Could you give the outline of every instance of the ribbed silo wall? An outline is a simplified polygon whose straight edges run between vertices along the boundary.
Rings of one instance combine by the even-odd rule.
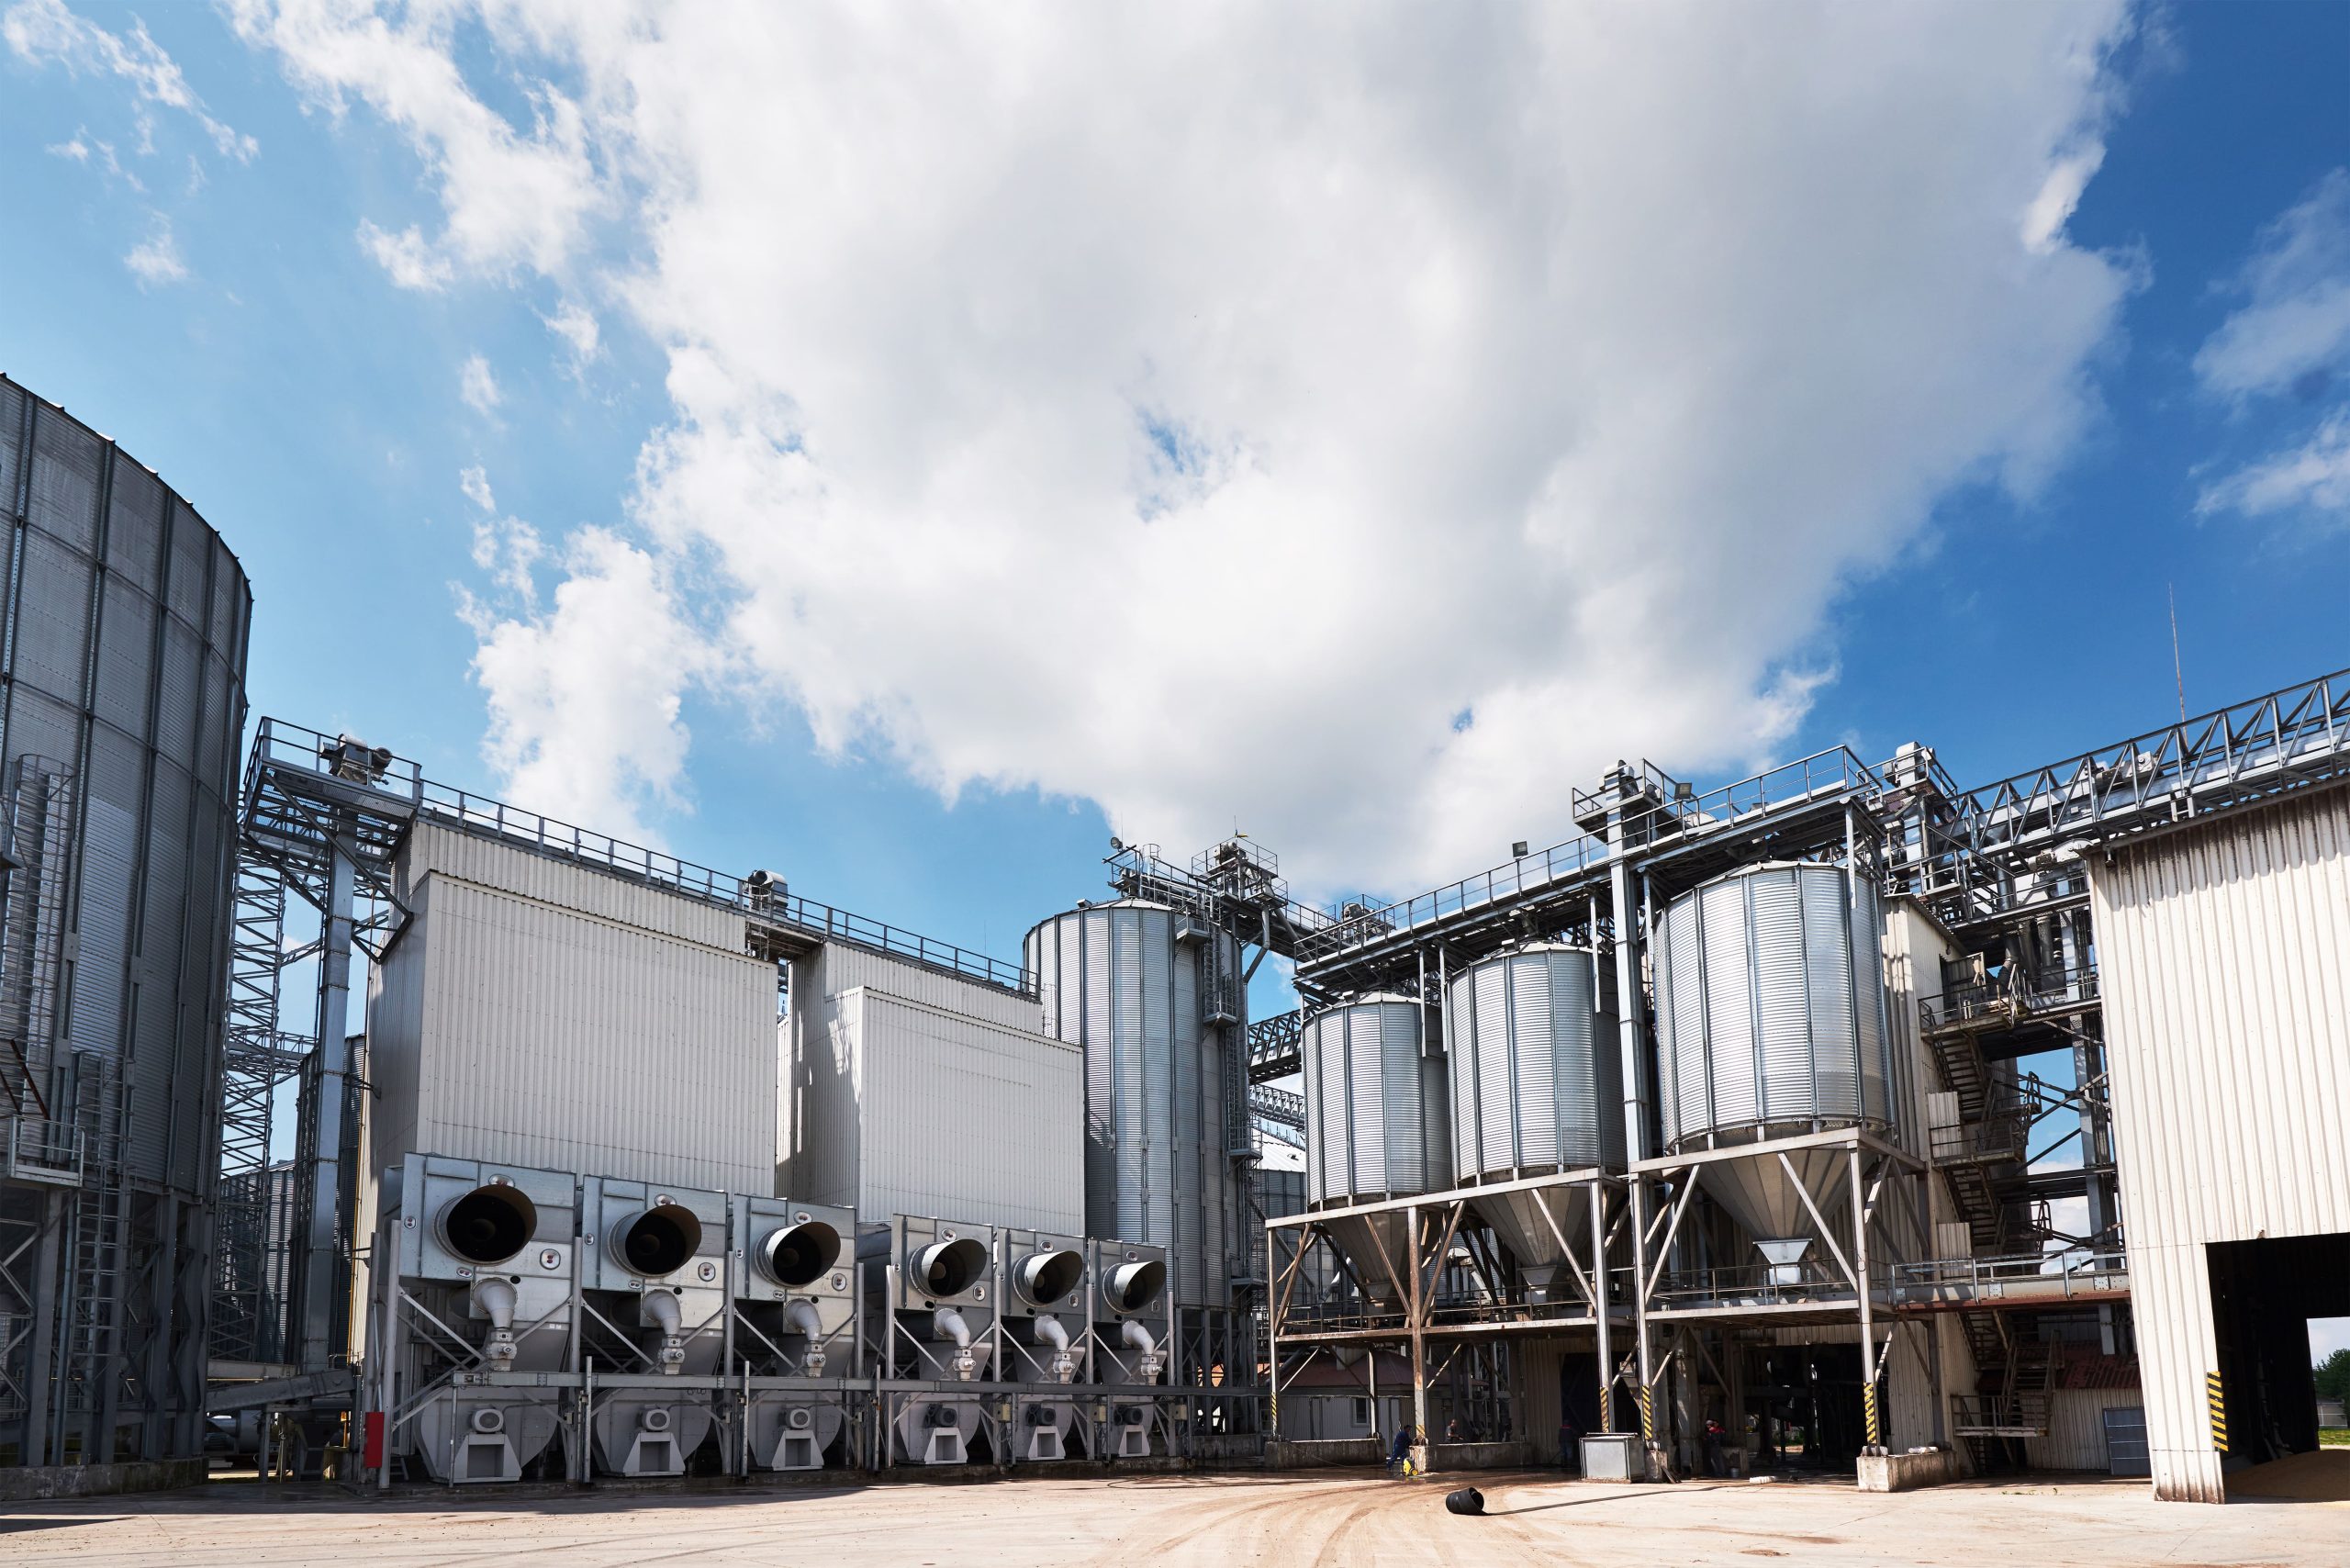
[[[1851,1126],[1887,1127],[1896,1114],[1885,1028],[1880,907],[1873,883],[1830,864],[1769,865],[1738,871],[1674,899],[1665,912],[1657,946],[1660,1093],[1666,1142],[1677,1150],[1720,1134]]]
[[[1445,1035],[1449,1069],[1455,1166],[1461,1182],[1491,1181],[1587,1167],[1620,1168],[1625,1160],[1620,1064],[1607,967],[1584,949],[1540,944],[1491,957],[1452,975],[1447,983]]]
[[[1452,1163],[1443,1052],[1425,1049],[1428,1027],[1421,1003],[1409,998],[1364,998],[1318,1014],[1306,1022],[1302,1036],[1309,1195],[1315,1206],[1371,1201],[1441,1189],[1452,1183]]]
[[[1046,1034],[1082,1047],[1085,1075],[1085,1211],[1088,1233],[1168,1247],[1180,1306],[1218,1308],[1227,1305],[1230,1259],[1237,1248],[1252,1244],[1241,1232],[1238,1187],[1229,1160],[1223,1056],[1225,1038],[1242,1038],[1246,1002],[1238,993],[1238,946],[1226,935],[1192,927],[1187,918],[1164,906],[1125,901],[1072,911],[1044,922],[1026,935],[1024,962],[1037,980]],[[1209,1024],[1221,1004],[1236,1022],[1220,1028]],[[1219,1001],[1215,976],[1227,977]]]
[[[55,1000],[24,1049],[56,1116],[82,1113],[119,1136],[120,1178],[136,1186],[203,1201],[210,1196],[233,857],[232,825],[252,594],[239,561],[198,514],[150,471],[78,420],[0,377],[0,507],[6,527],[5,664],[0,664],[0,790],[30,809],[46,778],[62,781],[54,837],[71,856],[44,868],[45,890],[11,876],[7,931],[18,957],[57,942],[53,980],[0,961],[0,990],[51,983]],[[23,940],[43,923],[61,924],[28,948]]]

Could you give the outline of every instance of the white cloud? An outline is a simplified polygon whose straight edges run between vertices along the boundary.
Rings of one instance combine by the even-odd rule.
[[[1127,834],[1190,846],[1243,820],[1314,888],[1448,878],[1495,859],[1511,838],[1563,835],[1568,787],[1643,753],[1690,773],[1731,769],[1784,744],[1831,663],[1822,612],[1852,577],[1884,568],[1953,487],[1989,479],[2028,493],[2097,414],[2087,367],[2111,339],[2133,269],[2064,238],[2113,103],[2099,61],[2128,22],[2120,6],[1712,8],[1185,6],[1154,12],[981,7],[923,14],[721,4],[544,11],[494,0],[380,16],[311,0],[243,1],[238,25],[325,103],[367,105],[423,153],[449,221],[432,253],[482,273],[528,266],[568,287],[598,218],[618,225],[611,295],[668,357],[673,420],[641,454],[632,544],[599,532],[576,543],[553,606],[480,622],[495,747],[524,796],[584,778],[583,811],[661,800],[682,777],[681,693],[724,677],[798,704],[823,746],[878,750],[947,795],[975,783],[1093,799]],[[536,106],[527,131],[488,111],[480,95],[519,79]],[[489,47],[469,83],[450,38],[476,20]]]
[[[179,251],[172,226],[162,215],[156,214],[148,236],[124,257],[125,264],[139,279],[142,287],[184,281],[189,274]]]
[[[484,468],[478,465],[464,468],[460,474],[460,488],[468,500],[484,511],[495,512],[496,503]]]
[[[2194,366],[2208,388],[2231,397],[2277,392],[2337,365],[2350,350],[2350,170],[2335,169],[2320,180],[2304,198],[2263,229],[2250,259],[2228,286],[2246,299],[2199,350]]]
[[[2104,158],[2104,148],[2101,142],[2056,162],[2024,216],[2020,232],[2026,248],[2037,254],[2047,254],[2062,242],[2063,230]]]
[[[363,218],[358,232],[361,244],[390,277],[397,287],[428,292],[444,287],[454,276],[454,268],[446,257],[436,251],[414,225],[396,234],[386,230]]]
[[[226,0],[232,25],[247,42],[276,51],[293,83],[339,117],[357,101],[402,132],[439,188],[444,215],[443,231],[429,241],[415,230],[399,236],[392,263],[375,251],[397,277],[443,277],[460,268],[497,276],[521,265],[549,273],[564,266],[597,200],[596,177],[579,106],[542,77],[519,83],[531,106],[532,125],[519,129],[487,106],[469,89],[453,58],[455,30],[468,7],[461,4],[420,4],[387,14],[349,0]],[[485,18],[500,42],[534,23],[526,9],[492,0]],[[621,27],[632,19],[608,11],[599,16]]]
[[[2273,455],[2204,487],[2199,498],[2197,511],[2203,516],[2229,510],[2251,517],[2303,510],[2337,522],[2350,521],[2350,409],[2332,413],[2302,446]]]
[[[259,152],[258,141],[213,118],[189,86],[180,67],[152,39],[142,21],[133,17],[129,33],[118,35],[73,14],[59,0],[19,0],[0,15],[0,35],[16,55],[32,64],[58,63],[76,75],[88,72],[110,74],[129,81],[140,104],[157,105],[186,113],[199,124],[222,154],[248,162]],[[142,117],[142,140],[151,133],[151,124]]]
[[[666,568],[652,555],[599,529],[574,536],[551,609],[508,605],[502,618],[468,599],[464,605],[480,638],[474,672],[488,698],[491,723],[484,750],[518,803],[556,818],[640,843],[658,844],[658,836],[636,813],[641,801],[677,806],[689,736],[680,714],[687,689],[714,672],[709,647],[688,633]],[[477,537],[477,555],[507,588],[537,560],[538,538],[525,524],[510,523]]]
[[[487,418],[492,417],[504,399],[486,356],[476,353],[468,356],[461,368],[460,398],[478,414]]]
[[[583,373],[586,366],[599,356],[601,351],[599,325],[595,316],[576,302],[566,300],[562,303],[554,313],[542,318],[548,329],[566,345],[568,352],[568,369],[576,376]]]

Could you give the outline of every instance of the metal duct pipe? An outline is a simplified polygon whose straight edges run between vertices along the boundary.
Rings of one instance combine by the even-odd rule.
[[[453,1253],[476,1266],[498,1265],[520,1253],[536,1233],[536,1207],[531,1199],[509,1182],[493,1182],[477,1187],[443,1205],[435,1222],[440,1240]]]
[[[500,1275],[476,1279],[470,1289],[472,1306],[489,1321],[491,1327],[484,1356],[498,1370],[514,1361],[518,1349],[511,1331],[520,1296],[513,1282]]]
[[[952,1308],[941,1308],[933,1313],[933,1330],[950,1338],[958,1349],[949,1364],[957,1379],[969,1382],[976,1374],[976,1357],[972,1350],[973,1337],[969,1327],[959,1312]]]
[[[965,1238],[934,1243],[920,1249],[915,1255],[912,1272],[917,1289],[923,1294],[935,1298],[961,1295],[982,1279],[989,1265],[988,1247],[975,1238]]]
[[[817,1378],[822,1375],[826,1356],[822,1341],[822,1327],[819,1315],[812,1303],[802,1300],[790,1303],[784,1313],[787,1327],[802,1335],[807,1342],[801,1367],[802,1375]]]
[[[842,1239],[833,1225],[810,1219],[768,1232],[755,1249],[755,1262],[760,1272],[778,1285],[794,1289],[808,1287],[824,1275],[838,1261]]]
[[[1030,1254],[1018,1264],[1014,1273],[1014,1284],[1023,1299],[1039,1308],[1053,1305],[1069,1295],[1082,1281],[1085,1261],[1078,1251],[1063,1249]]]
[[[1051,1370],[1057,1381],[1066,1383],[1072,1381],[1076,1368],[1076,1359],[1070,1350],[1070,1341],[1067,1329],[1056,1317],[1046,1316],[1035,1319],[1035,1331],[1038,1338],[1054,1348],[1056,1353],[1052,1359]]]
[[[1139,1372],[1143,1381],[1155,1381],[1163,1361],[1153,1337],[1146,1327],[1137,1321],[1128,1320],[1122,1325],[1122,1339],[1125,1344],[1140,1351]]]
[[[611,1252],[631,1272],[647,1278],[664,1277],[681,1268],[699,1250],[702,1238],[701,1221],[688,1209],[676,1204],[657,1204],[649,1208],[632,1212],[612,1226],[608,1237]]]
[[[681,1372],[684,1357],[681,1308],[676,1295],[666,1290],[648,1292],[640,1298],[643,1316],[662,1331],[662,1344],[658,1356],[661,1372],[667,1376]]]
[[[1135,1313],[1147,1308],[1163,1294],[1166,1283],[1166,1266],[1161,1260],[1151,1260],[1121,1265],[1111,1271],[1103,1280],[1102,1294],[1109,1305],[1122,1313]]]

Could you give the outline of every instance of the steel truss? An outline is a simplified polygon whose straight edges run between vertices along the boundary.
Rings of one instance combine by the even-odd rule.
[[[1602,1387],[1612,1387],[1628,1374],[1617,1354],[1619,1334],[1637,1328],[1635,1303],[1618,1289],[1633,1220],[1621,1176],[1585,1169],[1371,1203],[1330,1207],[1271,1220],[1267,1226],[1267,1268],[1272,1283],[1268,1336],[1270,1430],[1278,1431],[1281,1380],[1302,1371],[1315,1355],[1348,1347],[1404,1347],[1412,1371],[1413,1425],[1427,1432],[1427,1390],[1467,1348],[1482,1358],[1516,1338],[1589,1336]],[[1521,1195],[1530,1199],[1559,1247],[1572,1296],[1553,1301],[1526,1288],[1508,1266],[1506,1251],[1479,1218],[1478,1204]],[[1340,1300],[1301,1299],[1297,1287],[1319,1264],[1348,1290]],[[1368,1280],[1356,1271],[1365,1264],[1339,1248],[1332,1226],[1356,1220],[1346,1228],[1357,1252],[1368,1242],[1377,1267]],[[1450,1348],[1431,1375],[1430,1345]]]

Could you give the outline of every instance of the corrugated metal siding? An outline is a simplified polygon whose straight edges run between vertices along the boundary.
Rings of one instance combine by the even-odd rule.
[[[2350,791],[2333,789],[2091,857],[2092,912],[2100,959],[2116,1142],[2154,1487],[2159,1495],[2217,1501],[2222,1495],[2219,1461],[2208,1430],[2202,1380],[2217,1365],[2205,1243],[2350,1230],[2350,1149],[2340,1138],[2340,1109],[2350,1097]]]
[[[2144,1393],[2139,1388],[2087,1389],[2060,1388],[2052,1392],[2050,1402],[2050,1431],[2047,1439],[2027,1439],[2025,1444],[2028,1462],[2033,1469],[2107,1471],[2109,1463],[2103,1427],[2103,1411],[2109,1407],[2126,1408],[2143,1405]]]
[[[813,957],[792,965],[791,985],[795,998],[806,991],[811,999],[840,996],[861,987],[869,987],[898,998],[1028,1033],[1038,1030],[1043,1014],[1039,1002],[1000,987],[946,974],[938,970],[860,947],[831,943]]]
[[[1559,1432],[1563,1419],[1560,1389],[1567,1349],[1558,1342],[1528,1340],[1511,1347],[1517,1382],[1516,1436],[1530,1445],[1537,1463],[1554,1465],[1564,1462]]]
[[[1033,1030],[1022,1032],[860,987],[844,1001],[845,1025],[860,1063],[863,1094],[860,1215],[874,1219],[892,1214],[963,1214],[998,1224],[1074,1234],[1084,1232],[1081,1052]]]
[[[741,954],[747,943],[747,924],[739,914],[542,853],[426,823],[418,824],[403,849],[398,872],[403,886],[411,886],[436,871],[476,884],[652,933]]]
[[[417,888],[431,915],[401,939],[376,990],[387,1000],[375,1067],[384,1096],[378,1163],[414,1150],[632,1180],[753,1193],[770,1193],[774,1178],[776,1081],[774,967],[733,950],[678,939],[658,927],[692,920],[640,902],[664,896],[616,884],[624,896],[605,907],[643,909],[655,927],[635,926],[434,872]]]
[[[38,756],[73,778],[76,860],[65,924],[73,935],[70,992],[59,1000],[63,1038],[35,1041],[35,1059],[46,1062],[51,1045],[118,1058],[127,1113],[121,1155],[127,1176],[199,1198],[210,1191],[209,1127],[217,1094],[216,1053],[226,991],[218,971],[229,882],[224,853],[234,761],[174,745],[151,686],[180,697],[200,690],[207,658],[222,672],[210,695],[228,724],[241,723],[243,691],[226,673],[243,663],[241,618],[205,633],[184,627],[158,646],[160,573],[165,516],[173,514],[203,564],[207,590],[248,598],[242,571],[208,527],[154,477],[87,427],[0,379],[0,436],[9,454],[0,497],[8,566],[0,570],[8,647],[0,791],[15,788],[20,762]],[[151,763],[151,747],[196,769]]]

